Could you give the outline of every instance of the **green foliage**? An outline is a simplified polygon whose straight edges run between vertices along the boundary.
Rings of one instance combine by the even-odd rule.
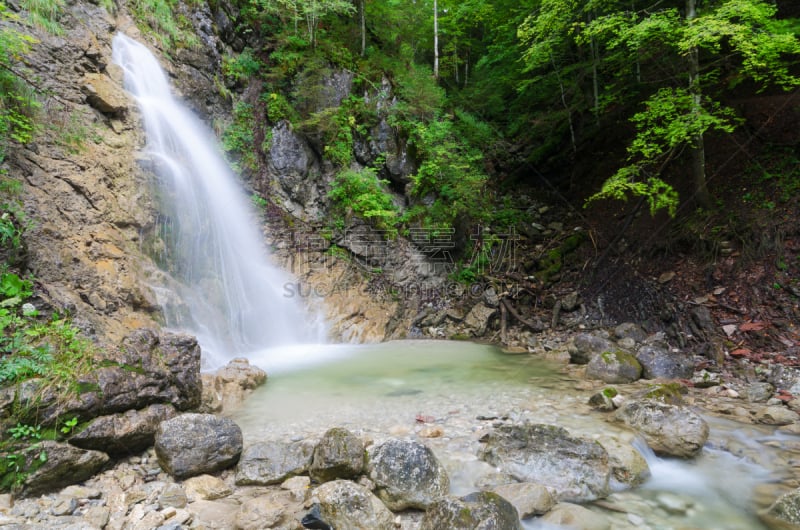
[[[299,124],[302,130],[309,134],[322,136],[324,156],[338,166],[345,167],[351,163],[353,155],[354,133],[358,132],[365,133],[365,126],[357,117],[363,108],[363,100],[350,95],[340,106],[327,108],[311,114],[309,118]]]
[[[235,57],[225,56],[223,59],[223,73],[228,77],[236,81],[245,81],[259,73],[263,66],[260,60],[254,54],[253,50],[249,47],[245,49]]]
[[[234,105],[232,123],[223,131],[222,138],[223,147],[227,152],[237,154],[244,167],[250,169],[256,169],[258,164],[255,149],[255,132],[256,124],[253,106],[245,101],[239,101]],[[238,164],[234,164],[239,171]]]
[[[135,19],[139,22],[140,29],[146,31],[159,41],[163,49],[168,50],[181,46],[190,48],[198,45],[199,41],[194,33],[188,20],[176,16],[175,12],[178,6],[178,0],[134,0],[129,6]]]
[[[34,25],[41,28],[50,33],[55,35],[59,35],[63,33],[63,29],[59,24],[58,20],[63,9],[63,0],[22,0],[21,5],[28,13],[28,19]]]
[[[277,123],[285,119],[291,123],[296,123],[300,120],[296,111],[285,96],[277,92],[270,92],[261,95],[261,99],[266,105],[266,112],[268,120],[272,123]]]
[[[328,196],[333,200],[338,214],[344,216],[354,215],[368,221],[377,229],[387,231],[390,237],[396,233],[396,228],[399,212],[390,193],[386,191],[385,186],[389,182],[378,179],[375,169],[365,168],[359,171],[347,169],[338,173],[333,182]]]
[[[74,417],[69,420],[65,421],[63,425],[60,429],[60,432],[65,435],[71,434],[76,427],[78,423],[78,417]]]

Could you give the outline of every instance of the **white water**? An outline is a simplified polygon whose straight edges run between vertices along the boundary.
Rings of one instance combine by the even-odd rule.
[[[172,95],[168,81],[156,58],[145,46],[122,34],[117,34],[113,41],[113,60],[124,69],[125,88],[135,97],[144,120],[147,140],[146,152],[160,181],[161,202],[165,208],[163,234],[166,243],[171,277],[178,282],[178,307],[165,307],[167,325],[196,335],[202,348],[204,368],[213,369],[236,357],[256,352],[257,356],[268,357],[263,351],[275,347],[324,341],[324,328],[305,314],[298,300],[284,296],[284,285],[291,281],[288,275],[270,265],[254,213],[237,180],[221,153],[211,131]],[[303,350],[296,350],[297,355],[302,356]]]

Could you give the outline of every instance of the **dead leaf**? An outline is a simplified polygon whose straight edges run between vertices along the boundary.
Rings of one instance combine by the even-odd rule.
[[[760,331],[768,327],[769,327],[769,322],[746,322],[739,325],[739,331]]]
[[[744,348],[734,350],[729,353],[733,357],[743,357],[748,356],[752,354],[752,351],[748,349]]]

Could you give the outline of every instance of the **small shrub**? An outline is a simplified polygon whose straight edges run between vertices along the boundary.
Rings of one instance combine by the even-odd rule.
[[[356,171],[348,169],[340,172],[335,178],[328,196],[333,200],[336,211],[341,215],[347,215],[352,214],[368,221],[377,229],[387,231],[389,235],[396,234],[396,228],[399,212],[397,207],[393,202],[391,194],[385,190],[386,181],[378,179],[375,170],[371,168],[366,168],[360,171]]]

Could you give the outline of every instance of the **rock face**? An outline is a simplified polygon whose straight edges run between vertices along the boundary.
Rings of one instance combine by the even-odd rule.
[[[659,378],[672,379],[678,378],[689,379],[693,376],[694,370],[694,362],[692,356],[682,352],[672,352],[667,347],[656,344],[642,346],[635,355],[641,365],[643,370],[642,377],[646,379],[655,379]]]
[[[587,366],[586,376],[590,378],[602,380],[607,383],[617,384],[634,382],[640,378],[642,373],[642,367],[635,357],[630,353],[617,349],[597,353],[592,357]]]
[[[649,446],[658,454],[681,457],[685,458],[694,456],[700,452],[709,435],[709,426],[698,414],[683,406],[672,405],[654,400],[640,400],[626,403],[614,413],[615,419],[622,421],[643,435]]]
[[[69,439],[69,443],[78,447],[86,449],[103,450],[113,456],[118,456],[140,452],[153,445],[157,428],[160,423],[175,416],[176,412],[172,405],[156,404],[141,410],[132,410],[117,414],[95,418],[86,428]]]
[[[460,498],[450,497],[442,498],[431,506],[426,512],[420,526],[420,530],[437,530],[445,528],[449,530],[521,530],[522,526],[516,508],[508,501],[496,493],[490,492],[477,492]]]
[[[426,509],[438,499],[446,495],[449,490],[449,478],[444,468],[429,448],[418,442],[407,440],[391,439],[371,449],[368,454],[368,469],[370,479],[375,483],[377,495],[390,510],[396,511],[411,508]]]
[[[557,500],[590,501],[609,495],[609,481],[611,470],[607,452],[599,443],[573,437],[563,428],[550,425],[524,423],[513,425],[502,425],[481,439],[485,444],[480,455],[482,459],[522,482],[537,482],[553,490]]]
[[[312,479],[321,483],[339,478],[344,479],[357,477],[364,471],[365,450],[363,442],[348,430],[341,428],[333,428],[326,432],[314,450],[309,473]]]
[[[182,479],[197,475],[219,471],[234,465],[239,460],[243,443],[241,429],[232,420],[211,415],[190,413],[181,415],[160,424],[155,437],[155,449],[159,464],[166,472],[178,479]]]
[[[86,450],[53,441],[41,441],[38,449],[44,453],[48,459],[27,477],[22,488],[22,495],[36,495],[87,479],[99,471],[108,462],[109,458],[104,452]]]
[[[335,480],[325,483],[314,490],[314,494],[319,504],[319,517],[334,528],[339,528],[353,530],[394,530],[394,516],[379,499],[364,487],[351,481],[341,480]]]
[[[274,441],[256,443],[249,446],[243,453],[237,468],[236,477],[236,485],[262,485],[277,484],[293,476],[299,475],[308,471],[311,462],[314,446],[306,442],[286,443]]]

